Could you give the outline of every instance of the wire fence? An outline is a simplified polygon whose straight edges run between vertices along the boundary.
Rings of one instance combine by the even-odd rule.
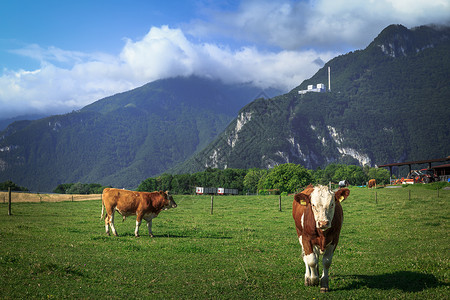
[[[11,194],[11,203],[30,202],[51,202],[74,201],[99,200],[101,199],[101,194],[89,194],[85,195],[73,194],[75,195],[67,194],[63,194],[41,193],[36,193],[20,192],[13,191]],[[0,192],[0,203],[8,203],[9,199],[8,192]]]

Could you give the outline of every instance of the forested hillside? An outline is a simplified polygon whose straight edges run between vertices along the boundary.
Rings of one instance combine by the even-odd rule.
[[[89,183],[96,182],[117,187],[134,188],[144,179],[161,173],[178,163],[183,161],[195,152],[208,144],[226,127],[241,107],[255,98],[262,90],[248,84],[237,85],[225,84],[218,81],[196,77],[182,78],[181,77],[152,82],[134,90],[102,99],[80,110],[64,115],[59,115],[33,121],[21,121],[13,123],[0,134],[0,181],[11,180],[34,191],[52,191],[58,184],[76,182]],[[276,95],[277,90],[264,91],[269,95]]]
[[[331,60],[311,78],[303,82],[289,93],[274,97],[278,91],[263,91],[271,99],[261,98],[254,100],[262,91],[248,84],[232,85],[209,79],[194,77],[159,80],[130,91],[102,99],[78,111],[32,121],[17,121],[0,132],[0,182],[10,180],[33,191],[50,191],[62,183],[96,183],[123,188],[136,188],[144,179],[164,173],[189,173],[200,172],[208,168],[232,169],[269,168],[286,163],[295,163],[310,169],[324,168],[331,163],[359,164],[371,166],[394,162],[445,157],[450,154],[450,102],[450,28],[425,26],[409,29],[399,25],[391,25],[381,32],[367,48],[339,56]],[[331,92],[298,94],[310,84],[327,83],[327,69],[331,67]]]
[[[450,28],[423,27],[408,29],[400,25],[390,25],[366,49],[342,55],[331,60],[311,78],[287,94],[269,99],[259,99],[249,104],[240,111],[238,116],[218,138],[202,151],[172,171],[176,173],[199,171],[208,167],[219,168],[269,168],[282,163],[297,163],[309,168],[323,167],[332,162],[366,165],[377,165],[394,162],[445,157],[450,153],[450,87],[448,83],[450,76]],[[306,89],[309,84],[327,83],[328,67],[331,67],[331,91],[324,93],[308,93],[301,95],[297,91]]]

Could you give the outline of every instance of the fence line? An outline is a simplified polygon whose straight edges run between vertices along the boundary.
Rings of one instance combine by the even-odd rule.
[[[84,195],[74,194],[76,195],[68,194],[57,194],[33,193],[17,192],[13,191],[11,197],[11,203],[32,202],[51,202],[74,201],[101,200],[101,194],[92,194]],[[8,192],[0,192],[0,202],[2,199],[5,204],[8,200]]]

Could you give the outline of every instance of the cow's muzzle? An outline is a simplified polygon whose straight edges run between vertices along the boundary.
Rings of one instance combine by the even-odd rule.
[[[319,229],[320,229],[324,231],[328,229],[329,229],[329,221],[325,221],[327,220],[323,221],[318,221],[318,225]]]

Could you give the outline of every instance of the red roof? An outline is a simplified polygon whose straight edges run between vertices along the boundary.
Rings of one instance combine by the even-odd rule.
[[[428,160],[414,161],[399,163],[394,163],[390,164],[380,165],[377,167],[382,167],[399,166],[417,164],[422,164],[434,162],[448,161],[450,160],[450,156],[447,156],[449,157],[438,159],[432,159]]]
[[[435,168],[450,168],[450,164],[446,164],[444,165],[435,166],[431,167],[434,169]]]

